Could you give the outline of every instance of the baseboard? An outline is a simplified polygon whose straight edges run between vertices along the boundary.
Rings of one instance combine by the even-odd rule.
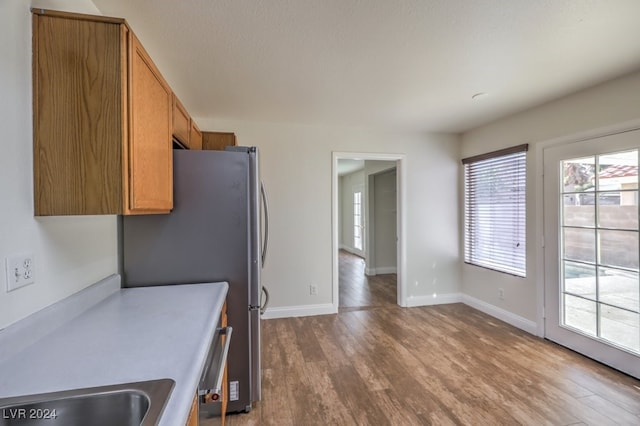
[[[397,269],[395,266],[391,266],[389,267],[376,267],[375,269],[375,273],[378,274],[392,274],[397,273]]]
[[[462,301],[462,297],[461,293],[450,293],[446,294],[442,294],[419,296],[412,296],[408,297],[406,303],[406,307],[414,307],[436,305],[444,304],[459,303]]]
[[[315,305],[294,306],[286,307],[279,307],[267,308],[264,314],[262,315],[262,319],[268,319],[285,318],[296,317],[311,316],[333,314],[337,314],[337,308],[332,304],[319,304]]]
[[[369,276],[371,276],[381,274],[393,274],[397,273],[397,268],[392,266],[393,267],[388,267],[366,268],[365,270],[365,274]]]
[[[494,317],[522,330],[534,335],[537,335],[537,326],[536,322],[532,321],[508,311],[490,304],[474,297],[464,294],[462,296],[462,303],[470,306],[489,315]]]
[[[406,299],[406,307],[414,307],[435,305],[457,303],[463,303],[478,310],[531,334],[537,335],[537,323],[490,304],[474,297],[460,293],[448,293],[442,294],[419,296],[412,296]],[[265,314],[263,314],[262,319],[271,319],[336,314],[339,310],[332,304],[319,304],[315,305],[309,305],[285,307],[279,307],[267,308]]]
[[[340,245],[340,249],[348,252],[357,256],[365,258],[364,257],[364,252],[361,250],[356,249],[352,247],[342,244]]]

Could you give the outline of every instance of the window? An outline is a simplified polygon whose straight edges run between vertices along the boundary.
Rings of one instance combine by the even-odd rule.
[[[362,213],[361,209],[362,205],[362,192],[353,192],[354,231],[354,247],[358,250],[362,250],[363,246],[362,241]]]
[[[465,190],[464,197],[465,209],[464,252],[465,262],[475,265],[523,277],[526,276],[526,211],[526,152],[529,145],[522,145],[490,153],[463,159]]]
[[[561,176],[559,195],[560,215],[558,238],[560,245],[560,303],[562,324],[598,340],[603,340],[640,355],[640,339],[639,268],[640,264],[638,202],[638,149],[562,160],[560,164]]]

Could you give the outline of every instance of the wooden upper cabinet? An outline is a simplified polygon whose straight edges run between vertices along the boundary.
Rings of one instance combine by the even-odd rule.
[[[193,119],[191,119],[190,136],[190,149],[195,150],[201,150],[203,142],[203,135]]]
[[[132,214],[168,213],[173,205],[171,133],[172,105],[171,90],[123,19],[33,9],[33,96],[34,120],[34,206],[36,215]]]
[[[191,150],[202,150],[202,133],[186,109],[179,100],[175,94],[173,94],[173,138],[185,147]]]
[[[131,173],[129,179],[130,197],[129,212],[134,213],[138,212],[145,213],[156,210],[169,211],[173,206],[173,183],[171,129],[172,109],[172,93],[169,87],[134,34],[130,32],[131,49],[130,72],[130,123],[131,135],[129,143],[129,162]]]
[[[236,138],[234,133],[226,132],[202,132],[202,150],[224,150],[226,146],[236,146]]]
[[[188,113],[175,94],[173,94],[173,137],[177,139],[180,143],[186,147],[191,148],[190,143],[191,123],[191,119]]]

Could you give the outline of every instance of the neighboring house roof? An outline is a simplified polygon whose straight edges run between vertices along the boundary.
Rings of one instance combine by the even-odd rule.
[[[600,179],[618,178],[625,177],[629,177],[638,176],[638,165],[612,165],[601,171],[599,174]]]

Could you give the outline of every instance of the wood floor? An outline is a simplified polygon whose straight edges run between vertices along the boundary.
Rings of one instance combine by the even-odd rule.
[[[346,297],[337,315],[267,320],[262,322],[263,398],[250,413],[236,414],[227,417],[228,425],[538,425],[640,425],[640,381],[632,378],[547,341],[535,337],[462,304],[455,304],[401,309],[395,303],[395,287],[388,302],[388,291],[368,279],[369,288],[360,292],[362,298],[349,299],[346,287],[339,296]],[[341,279],[363,282],[361,277],[348,277],[349,265],[341,265]]]
[[[396,274],[387,274],[371,276],[368,277],[364,274],[365,264],[363,259],[353,254],[341,250],[339,254],[339,312],[379,307],[388,307],[397,303],[397,299]]]

